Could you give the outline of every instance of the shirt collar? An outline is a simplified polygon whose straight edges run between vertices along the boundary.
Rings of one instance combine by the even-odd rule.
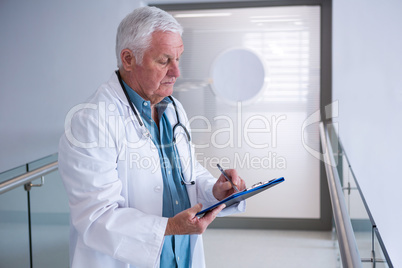
[[[150,120],[151,118],[151,105],[150,101],[145,101],[142,97],[123,81],[124,86],[129,96],[130,100],[139,112],[142,118],[145,114]],[[165,97],[161,102],[156,105],[159,117],[160,118],[166,109],[168,105],[168,104],[172,103],[172,101],[169,97]]]

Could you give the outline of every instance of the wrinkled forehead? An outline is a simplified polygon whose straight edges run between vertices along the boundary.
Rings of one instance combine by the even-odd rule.
[[[172,56],[177,56],[182,54],[184,50],[184,47],[182,39],[179,33],[169,32],[163,32],[159,31],[153,33],[151,39],[152,37],[150,44],[150,50],[157,51],[160,53],[172,54]]]

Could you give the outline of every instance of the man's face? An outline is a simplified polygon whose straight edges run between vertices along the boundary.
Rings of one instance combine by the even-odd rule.
[[[153,33],[152,36],[150,48],[145,51],[141,65],[134,65],[134,71],[131,76],[133,83],[132,88],[142,97],[146,100],[150,100],[152,105],[159,102],[164,98],[171,95],[173,92],[173,86],[176,80],[180,76],[179,63],[179,59],[184,50],[183,42],[179,33],[165,32],[158,31]]]

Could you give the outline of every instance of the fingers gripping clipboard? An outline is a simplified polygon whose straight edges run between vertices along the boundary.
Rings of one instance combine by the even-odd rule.
[[[217,207],[222,204],[225,204],[227,208],[228,207],[239,202],[244,200],[250,197],[260,193],[284,181],[283,177],[277,179],[273,179],[264,183],[262,182],[255,184],[251,187],[244,190],[240,192],[235,193],[215,204],[197,213],[196,216],[202,217],[201,216],[203,215],[207,212]]]

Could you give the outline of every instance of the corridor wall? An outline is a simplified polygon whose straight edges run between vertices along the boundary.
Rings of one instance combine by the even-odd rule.
[[[394,266],[402,267],[401,245],[402,235],[400,206],[402,202],[402,196],[400,192],[402,185],[400,167],[402,144],[401,140],[402,134],[402,55],[401,51],[402,43],[402,18],[399,13],[402,8],[402,2],[397,0],[384,1],[384,2],[360,0],[353,1],[341,0],[333,0],[333,101],[339,101],[339,117],[334,119],[338,126],[340,137],[353,169],[362,189]]]
[[[1,38],[0,63],[1,76],[0,83],[0,172],[57,152],[58,141],[63,131],[65,116],[73,106],[84,101],[100,84],[108,79],[116,67],[115,50],[115,38],[117,26],[124,16],[143,3],[139,1],[119,0],[118,4],[114,1],[98,1],[94,0],[84,1],[52,1],[48,0],[28,1],[15,1],[8,0],[0,2],[0,34]]]

